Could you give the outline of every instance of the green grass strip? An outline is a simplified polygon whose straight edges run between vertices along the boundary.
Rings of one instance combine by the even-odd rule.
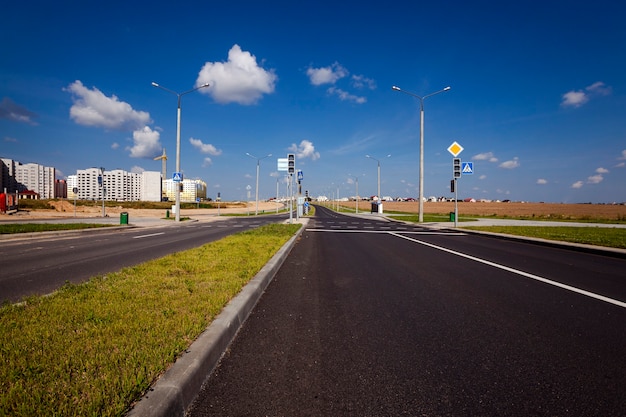
[[[12,224],[8,223],[6,224],[0,224],[0,234],[8,234],[25,233],[49,231],[70,230],[77,230],[93,228],[110,227],[113,225],[104,224],[82,223],[46,224],[27,223],[21,224]]]
[[[626,249],[626,228],[590,227],[579,227],[525,226],[475,226],[465,227],[464,228],[483,231],[546,239],[601,246]]]
[[[0,309],[0,416],[121,416],[200,334],[223,308],[301,226],[273,224],[234,235],[198,248],[174,254],[93,279],[81,285],[67,285],[51,296],[29,298],[21,305],[4,305]]]

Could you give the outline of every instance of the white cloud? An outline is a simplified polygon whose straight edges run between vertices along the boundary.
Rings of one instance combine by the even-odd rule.
[[[152,158],[158,155],[162,149],[160,142],[160,134],[158,131],[154,131],[147,126],[133,132],[133,146],[129,148],[131,157],[140,158]]]
[[[626,150],[623,150],[620,157],[618,157],[618,160],[626,160]]]
[[[600,168],[597,168],[595,172],[599,174],[605,174],[609,173],[609,170],[602,167],[598,167]]]
[[[347,92],[338,88],[331,87],[326,91],[331,95],[335,95],[339,97],[343,101],[350,101],[354,102],[358,104],[363,104],[368,100],[364,97],[354,95]]]
[[[5,119],[13,121],[27,123],[33,125],[38,125],[33,119],[38,116],[37,115],[23,107],[16,104],[10,98],[6,97],[0,102],[0,119]]]
[[[482,153],[475,155],[470,159],[475,160],[486,160],[490,162],[497,162],[498,160],[494,155],[492,152],[485,152],[487,153]]]
[[[348,75],[349,73],[346,69],[337,62],[336,62],[330,66],[318,68],[313,68],[311,67],[307,69],[306,73],[310,80],[311,84],[316,86],[324,84],[334,84],[340,79]]]
[[[541,179],[538,179],[536,183],[540,185],[544,185],[548,183],[549,182],[545,179],[539,178]]]
[[[573,184],[572,184],[571,188],[578,189],[583,187],[583,181],[578,181]]]
[[[6,136],[5,136],[3,140],[5,141],[3,142],[10,142],[17,143],[18,141],[17,139],[12,137]]]
[[[626,162],[620,162],[622,163],[618,163],[615,167],[621,168],[626,167]]]
[[[583,90],[573,90],[563,94],[562,99],[561,106],[566,107],[579,107],[588,102],[592,98],[598,96],[606,96],[612,94],[612,89],[610,86],[606,86],[603,82],[599,81],[588,86]]]
[[[142,173],[146,170],[145,169],[139,166],[133,166],[130,171],[130,172],[135,173]]]
[[[596,184],[600,183],[604,179],[602,175],[601,174],[597,174],[589,177],[588,176],[587,183],[592,184]]]
[[[585,88],[591,94],[606,96],[611,94],[612,93],[612,89],[610,86],[606,86],[604,83],[599,81]]]
[[[587,95],[584,91],[578,90],[580,91],[570,91],[564,94],[563,93],[561,105],[564,107],[572,106],[570,107],[579,107],[586,103],[589,99]]]
[[[125,130],[129,131],[138,129],[147,124],[151,123],[149,112],[138,111],[134,110],[128,103],[121,101],[114,95],[107,97],[95,87],[91,90],[83,86],[82,82],[77,80],[64,90],[72,94],[74,103],[70,109],[70,118],[79,124],[87,126],[101,127],[109,129],[121,130]]]
[[[115,149],[114,150],[118,149],[120,145],[118,144],[120,143],[114,142],[113,142],[111,146],[111,149]]]
[[[377,86],[375,81],[362,75],[353,75],[352,78],[352,83],[353,87],[361,89],[363,88],[367,88],[371,90],[375,90]]]
[[[191,145],[198,149],[201,153],[216,156],[222,155],[222,151],[216,148],[214,145],[210,144],[205,144],[199,139],[190,138],[189,141]]]
[[[275,89],[275,84],[278,78],[273,70],[266,70],[257,64],[256,57],[249,52],[243,50],[236,44],[229,50],[227,62],[207,62],[200,71],[196,83],[196,87],[208,83],[211,87],[198,91],[211,95],[216,102],[224,104],[233,102],[245,105],[249,105],[257,103],[263,95],[273,93]]]
[[[304,159],[309,158],[312,160],[316,160],[320,158],[320,153],[315,151],[315,148],[312,142],[308,140],[302,140],[299,145],[293,144],[288,149],[296,154],[296,159]]]
[[[202,167],[206,167],[212,165],[212,159],[209,157],[205,157],[203,161],[203,163]]]
[[[518,157],[514,157],[513,160],[506,161],[500,164],[499,167],[501,168],[510,169],[514,169],[520,166],[519,160]]]
[[[479,176],[480,181],[481,180],[483,180],[487,178],[487,175],[483,175],[485,174]]]

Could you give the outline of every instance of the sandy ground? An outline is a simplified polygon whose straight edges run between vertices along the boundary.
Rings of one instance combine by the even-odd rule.
[[[67,201],[51,202],[56,208],[53,210],[36,210],[22,211],[9,215],[0,214],[0,220],[11,220],[22,221],[30,219],[62,218],[69,217],[74,217],[74,206],[72,202]],[[166,216],[166,209],[130,209],[119,207],[105,207],[106,216],[119,218],[121,212],[127,212],[130,218],[162,218]],[[250,202],[247,207],[241,203],[235,204],[224,203],[219,210],[220,214],[239,213],[254,213],[256,209],[256,203]],[[76,217],[81,218],[94,218],[102,216],[102,206],[97,206],[76,206]],[[181,209],[181,216],[192,217],[195,215],[209,215],[213,214],[217,215],[219,209]],[[259,202],[259,212],[266,211],[275,211],[277,204],[270,202]],[[175,217],[171,209],[170,216]],[[279,210],[283,205],[279,204]]]

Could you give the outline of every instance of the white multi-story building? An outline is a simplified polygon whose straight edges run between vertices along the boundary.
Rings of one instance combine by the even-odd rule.
[[[39,194],[39,198],[44,199],[50,199],[55,198],[55,168],[51,167],[46,167],[42,165],[33,163],[24,164],[18,163],[15,167],[15,180],[19,191],[33,191]]]
[[[206,194],[207,186],[205,182],[199,179],[194,180],[184,179],[182,182],[182,190],[180,194],[180,202],[195,202],[199,199],[202,200],[206,199]],[[175,182],[171,179],[168,179],[163,182],[165,196],[167,197],[169,201],[175,201],[176,186],[180,186],[181,182]]]
[[[73,199],[78,198],[78,195],[73,190],[78,187],[78,180],[77,175],[69,175],[66,180],[67,188],[67,198],[69,199]]]
[[[100,168],[91,168],[77,171],[76,187],[78,188],[78,198],[82,200],[101,200],[104,192],[104,199],[110,201],[161,201],[161,177],[159,172],[144,171],[143,173],[134,173],[121,170],[105,171],[102,173]]]

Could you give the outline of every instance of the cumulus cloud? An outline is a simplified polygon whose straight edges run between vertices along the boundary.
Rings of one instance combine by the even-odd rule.
[[[618,157],[618,160],[626,160],[626,150],[623,150],[620,157]]]
[[[201,152],[201,153],[216,156],[221,155],[222,151],[216,148],[214,145],[210,144],[205,144],[199,139],[190,138],[189,141],[191,144],[193,146]],[[209,159],[211,158],[206,158]]]
[[[251,105],[257,103],[264,94],[274,93],[276,82],[278,78],[273,69],[265,70],[257,63],[256,57],[249,52],[243,50],[236,44],[229,50],[227,62],[207,62],[200,71],[196,83],[196,87],[209,83],[211,87],[198,91],[211,95],[216,102],[224,104],[231,103],[238,103],[244,105]]]
[[[597,174],[589,177],[588,176],[587,183],[592,184],[596,184],[600,183],[604,179],[602,175],[601,174]]]
[[[573,90],[563,94],[562,99],[561,106],[566,107],[579,107],[588,102],[591,98],[599,96],[606,96],[612,94],[612,89],[610,86],[606,86],[603,82],[598,81],[588,86],[583,90]]]
[[[300,144],[292,144],[289,148],[289,150],[295,153],[297,159],[304,159],[309,158],[312,160],[316,160],[320,158],[320,153],[315,151],[315,148],[312,142],[308,140],[302,140]]]
[[[345,101],[350,101],[354,102],[358,104],[364,104],[367,100],[365,97],[353,95],[341,89],[335,87],[331,87],[326,91],[331,95],[336,95],[340,100]]]
[[[205,157],[203,161],[202,167],[206,167],[212,165],[212,159],[209,157]]]
[[[346,69],[337,62],[329,66],[318,68],[309,67],[306,72],[312,85],[318,86],[325,84],[334,84],[340,79],[346,77],[349,73]]]
[[[348,76],[350,71],[337,62],[329,66],[317,68],[311,67],[307,69],[306,73],[309,78],[310,83],[315,86],[330,84],[331,86],[326,90],[329,95],[338,97],[342,101],[349,101],[358,104],[362,104],[367,102],[367,98],[352,93],[343,88],[336,87],[335,85],[339,80]],[[353,75],[350,82],[352,87],[361,90],[366,88],[372,90],[376,89],[376,84],[374,80],[361,75]]]
[[[545,179],[539,178],[541,179],[538,179],[536,183],[540,185],[544,185],[548,183],[549,182]]]
[[[142,128],[133,132],[133,146],[127,149],[130,151],[130,156],[136,158],[153,158],[161,152],[162,147],[160,143],[160,133],[151,129],[147,125]]]
[[[492,152],[485,152],[487,153],[482,153],[475,155],[470,159],[475,160],[485,160],[491,162],[497,162],[498,160],[494,155]]]
[[[599,174],[605,174],[609,173],[609,170],[602,167],[598,167],[600,168],[597,168],[595,172]]]
[[[513,160],[506,161],[501,163],[499,166],[500,168],[509,169],[514,169],[519,167],[520,166],[519,159],[518,157],[514,157]]]
[[[38,125],[33,119],[37,117],[37,115],[23,107],[18,105],[9,98],[5,97],[0,103],[0,119],[4,119],[17,122],[27,123],[33,125]]]
[[[574,183],[573,183],[571,187],[571,188],[578,189],[583,187],[583,181],[578,181]]]
[[[144,168],[135,165],[135,166],[132,167],[130,171],[132,173],[137,173],[139,174],[144,172],[145,170]]]
[[[139,129],[147,124],[152,123],[148,112],[134,110],[131,105],[118,99],[114,94],[110,97],[104,95],[98,88],[89,89],[84,86],[81,81],[77,80],[64,90],[72,93],[72,98],[74,103],[70,109],[70,118],[79,124],[87,126],[100,127],[117,130],[125,130],[130,131]]]

